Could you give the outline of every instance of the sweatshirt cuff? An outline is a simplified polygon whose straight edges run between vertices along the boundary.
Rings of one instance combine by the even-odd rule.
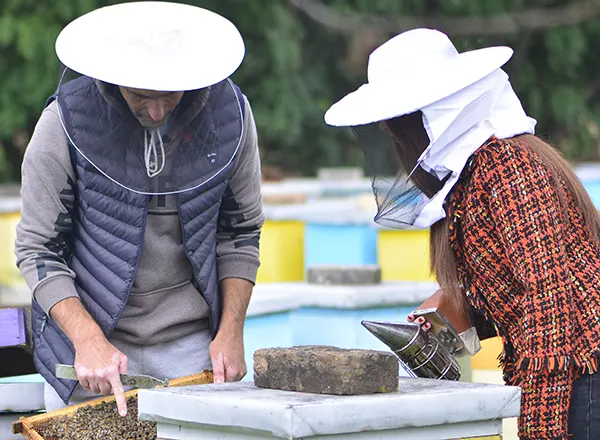
[[[227,278],[237,278],[244,279],[254,284],[256,283],[257,274],[260,263],[258,259],[247,256],[236,255],[234,256],[228,255],[217,258],[217,269],[219,282]]]
[[[68,298],[74,297],[79,298],[72,278],[65,275],[57,275],[47,279],[46,281],[38,285],[34,293],[34,298],[46,314],[50,317],[50,311],[54,305]]]

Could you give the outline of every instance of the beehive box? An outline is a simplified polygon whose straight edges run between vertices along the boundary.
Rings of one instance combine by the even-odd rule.
[[[14,248],[16,237],[16,227],[20,220],[20,200],[15,197],[8,198],[4,197],[0,197],[0,285],[11,287],[21,284],[24,284],[24,280],[20,273],[16,263],[16,258],[14,252]]]
[[[93,440],[97,439],[108,440],[116,439],[123,440],[157,439],[155,423],[137,420],[137,400],[138,388],[125,392],[128,409],[128,414],[124,419],[116,413],[116,404],[114,396],[103,397],[91,401],[50,412],[21,419],[13,424],[13,434],[20,434],[28,440]],[[213,382],[213,373],[206,369],[203,373],[180,378],[169,381],[168,387],[185,386],[208,384]]]
[[[264,225],[261,235],[260,243],[261,257],[261,264],[258,270],[257,277],[257,283],[295,282],[304,280],[304,238],[305,228],[304,223],[297,221],[273,221],[267,220]]]
[[[381,268],[383,281],[434,281],[434,278],[430,272],[429,261],[429,230],[413,229],[392,230],[380,229],[377,239],[378,264]]]

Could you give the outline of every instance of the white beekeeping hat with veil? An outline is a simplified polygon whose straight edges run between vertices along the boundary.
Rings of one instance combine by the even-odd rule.
[[[447,36],[440,31],[429,29],[416,29],[399,34],[382,45],[370,55],[368,67],[368,82],[333,105],[325,114],[325,120],[328,125],[352,127],[360,140],[370,166],[378,209],[375,221],[382,225],[396,228],[413,227],[426,228],[445,216],[443,205],[446,197],[457,181],[470,156],[490,137],[506,138],[525,133],[533,133],[536,121],[526,115],[508,80],[508,75],[500,68],[511,58],[513,51],[507,47],[493,47],[459,53]],[[412,163],[392,163],[399,158],[392,152],[393,144],[389,136],[377,127],[381,122],[417,112],[422,112],[422,122],[429,141],[416,161]],[[437,193],[426,195],[410,178],[416,171],[425,172],[439,183]]]

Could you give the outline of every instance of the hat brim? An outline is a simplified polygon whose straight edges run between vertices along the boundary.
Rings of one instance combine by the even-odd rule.
[[[227,78],[237,70],[246,54],[243,40],[235,25],[225,18],[208,10],[189,5],[155,1],[145,1],[120,4],[97,9],[78,18],[65,27],[58,37],[55,45],[57,56],[64,65],[78,73],[109,83],[130,88],[161,91],[183,91],[199,89],[215,84]]]
[[[363,85],[331,106],[325,114],[325,123],[334,126],[358,126],[386,120],[412,113],[451,95],[482,79],[504,65],[512,57],[513,51],[510,47],[492,47],[461,53],[450,62],[431,70],[417,74],[400,75],[383,83],[371,83]]]

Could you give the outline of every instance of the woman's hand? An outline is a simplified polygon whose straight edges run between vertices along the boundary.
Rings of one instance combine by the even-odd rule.
[[[409,322],[413,322],[413,321],[421,325],[422,329],[426,331],[430,330],[431,328],[431,324],[424,319],[423,317],[419,317],[415,320],[414,315],[410,314],[407,319]]]
[[[440,313],[454,326],[458,333],[462,333],[471,327],[470,317],[465,309],[457,306],[455,299],[451,297],[448,293],[441,289],[435,292],[416,309],[418,310],[432,308],[437,308]],[[410,322],[415,322],[421,325],[423,330],[427,331],[431,328],[431,324],[422,317],[414,318],[416,317],[410,313],[406,319]]]

